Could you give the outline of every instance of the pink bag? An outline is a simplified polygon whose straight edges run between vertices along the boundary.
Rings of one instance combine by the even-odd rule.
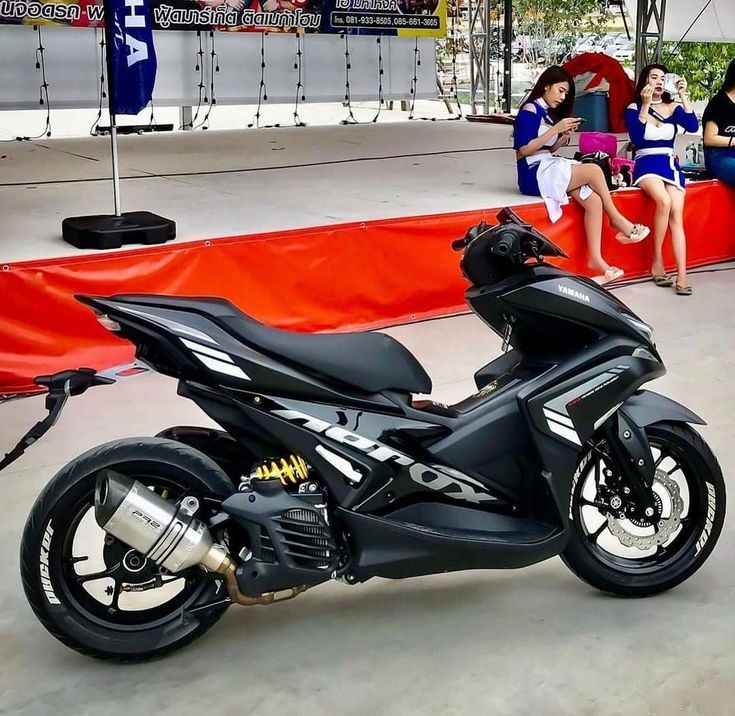
[[[635,163],[635,161],[624,158],[613,158],[611,161],[613,173],[616,174],[620,173],[623,166],[627,166],[632,175]]]
[[[603,132],[581,132],[579,135],[579,151],[583,154],[593,153],[597,151],[601,151],[606,153],[611,157],[615,157],[618,151],[617,138],[614,134]]]

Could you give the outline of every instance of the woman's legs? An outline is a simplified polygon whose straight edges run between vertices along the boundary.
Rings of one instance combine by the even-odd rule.
[[[677,267],[677,283],[681,286],[687,286],[686,263],[686,241],[683,220],[683,213],[685,193],[674,186],[667,184],[665,188],[671,200],[671,209],[669,217],[669,227],[671,232],[672,244],[674,254]]]
[[[608,216],[613,227],[627,236],[632,232],[634,224],[620,213],[613,201],[601,168],[594,164],[576,164],[571,166],[571,178],[568,190],[569,194],[587,184],[599,196],[604,211]]]
[[[593,193],[585,200],[581,200],[579,188],[569,192],[584,210],[584,223],[588,249],[588,265],[591,269],[603,273],[610,267],[601,255],[601,245],[603,218],[603,208],[602,201],[598,194]]]
[[[638,186],[649,196],[653,199],[655,206],[655,213],[653,231],[654,252],[651,271],[654,276],[664,275],[665,271],[662,254],[662,247],[669,225],[669,219],[672,206],[672,201],[665,184],[660,178],[650,177],[641,181]]]

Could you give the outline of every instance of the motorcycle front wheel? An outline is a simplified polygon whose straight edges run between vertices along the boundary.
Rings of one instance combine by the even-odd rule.
[[[715,546],[724,522],[726,500],[723,476],[716,458],[698,433],[686,424],[659,423],[645,428],[655,463],[655,475],[653,487],[654,516],[648,516],[634,504],[632,492],[624,483],[604,439],[596,440],[590,450],[581,457],[573,481],[569,512],[570,522],[570,541],[561,556],[569,568],[582,580],[606,593],[627,597],[643,597],[667,590],[683,582],[702,566]]]
[[[165,499],[175,501],[186,495],[195,495],[203,506],[196,517],[206,520],[210,505],[235,491],[226,474],[206,455],[175,441],[156,438],[132,438],[101,445],[73,460],[52,479],[35,502],[23,531],[20,559],[22,583],[32,609],[45,628],[62,643],[80,653],[102,659],[126,662],[142,661],[167,655],[196,639],[217,622],[227,608],[226,591],[222,583],[190,570],[184,575],[167,573],[142,555],[103,531],[94,519],[94,496],[96,473],[107,468],[136,479]]]

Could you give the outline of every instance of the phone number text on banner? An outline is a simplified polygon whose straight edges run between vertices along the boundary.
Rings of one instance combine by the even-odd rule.
[[[254,32],[299,32],[331,34],[414,36],[443,36],[446,31],[446,0],[150,0],[154,28],[160,30],[212,30]],[[42,0],[0,0],[0,24],[34,24],[49,26],[100,27],[104,22],[104,9],[96,0],[71,0],[67,2],[49,2]],[[125,0],[138,6],[142,0]]]

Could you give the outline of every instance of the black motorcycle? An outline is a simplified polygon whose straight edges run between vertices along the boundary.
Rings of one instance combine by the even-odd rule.
[[[195,401],[223,430],[176,426],[152,437],[122,439],[93,449],[68,464],[49,482],[32,509],[22,538],[21,569],[26,596],[42,624],[62,642],[85,655],[133,662],[169,654],[206,632],[231,604],[274,604],[334,578],[353,585],[375,577],[400,578],[470,569],[520,568],[559,555],[575,574],[595,588],[620,596],[645,596],[674,587],[703,565],[719,537],[725,514],[725,484],[715,456],[691,425],[704,422],[688,409],[640,386],[665,373],[650,327],[605,289],[546,263],[543,257],[564,257],[561,250],[505,209],[497,226],[478,225],[455,243],[469,287],[465,296],[472,310],[503,339],[504,353],[475,373],[476,393],[451,406],[412,396],[432,393],[431,380],[417,360],[397,341],[381,333],[305,335],[267,328],[222,299],[132,295],[77,298],[96,311],[103,326],[135,344],[139,363],[178,380],[178,393]],[[111,380],[86,368],[36,379],[48,392],[49,415],[32,429],[0,465],[8,465],[55,422],[67,398]]]

